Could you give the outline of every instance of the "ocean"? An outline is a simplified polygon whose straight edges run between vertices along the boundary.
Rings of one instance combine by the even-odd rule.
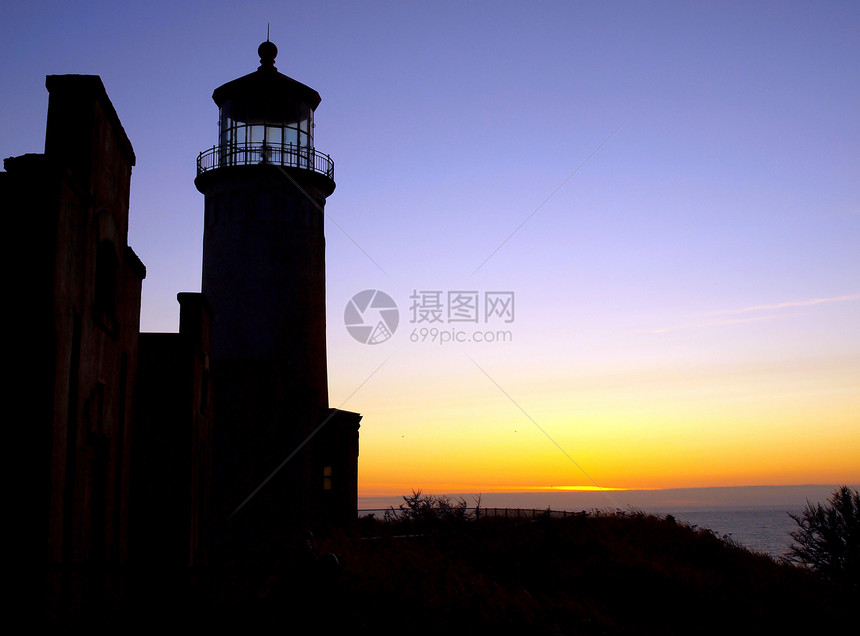
[[[789,533],[797,527],[796,523],[789,517],[788,513],[799,514],[801,509],[788,511],[783,507],[772,507],[770,508],[748,508],[736,510],[727,509],[709,510],[691,510],[678,512],[675,517],[694,526],[709,528],[721,536],[728,536],[736,542],[755,551],[763,552],[775,557],[785,556],[792,542]]]

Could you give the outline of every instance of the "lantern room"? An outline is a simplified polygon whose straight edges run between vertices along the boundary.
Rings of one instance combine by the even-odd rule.
[[[198,158],[198,174],[217,168],[241,165],[270,164],[291,168],[307,169],[333,179],[333,162],[329,156],[316,152],[314,148],[314,111],[321,101],[320,95],[313,89],[278,72],[274,63],[278,48],[272,42],[266,41],[259,46],[260,65],[256,71],[220,86],[213,92],[213,99],[219,108],[219,130],[218,143],[212,149],[202,152]]]

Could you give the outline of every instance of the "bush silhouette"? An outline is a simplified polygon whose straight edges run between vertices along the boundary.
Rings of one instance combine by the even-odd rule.
[[[794,541],[788,552],[788,560],[794,563],[813,568],[828,579],[856,586],[860,585],[860,493],[844,484],[832,494],[826,505],[809,503],[801,515],[789,514],[799,527],[790,533]]]
[[[390,509],[390,513],[396,518],[405,521],[432,523],[444,522],[449,523],[462,523],[470,517],[470,510],[465,500],[461,498],[454,500],[446,496],[440,496],[422,495],[421,490],[416,490],[410,495],[403,497],[405,504],[401,504],[398,510]]]

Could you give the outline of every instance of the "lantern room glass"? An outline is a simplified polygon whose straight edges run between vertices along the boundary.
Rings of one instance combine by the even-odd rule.
[[[287,104],[271,104],[263,108],[252,108],[246,103],[230,100],[220,107],[219,128],[220,164],[227,165],[266,162],[309,168],[310,159],[313,155],[313,110],[306,103],[294,102]]]

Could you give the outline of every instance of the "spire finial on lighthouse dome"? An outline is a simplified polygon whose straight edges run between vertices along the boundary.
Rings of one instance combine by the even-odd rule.
[[[258,47],[258,54],[260,57],[260,69],[265,68],[275,70],[274,61],[277,55],[278,50],[275,44],[271,42],[268,39]]]

